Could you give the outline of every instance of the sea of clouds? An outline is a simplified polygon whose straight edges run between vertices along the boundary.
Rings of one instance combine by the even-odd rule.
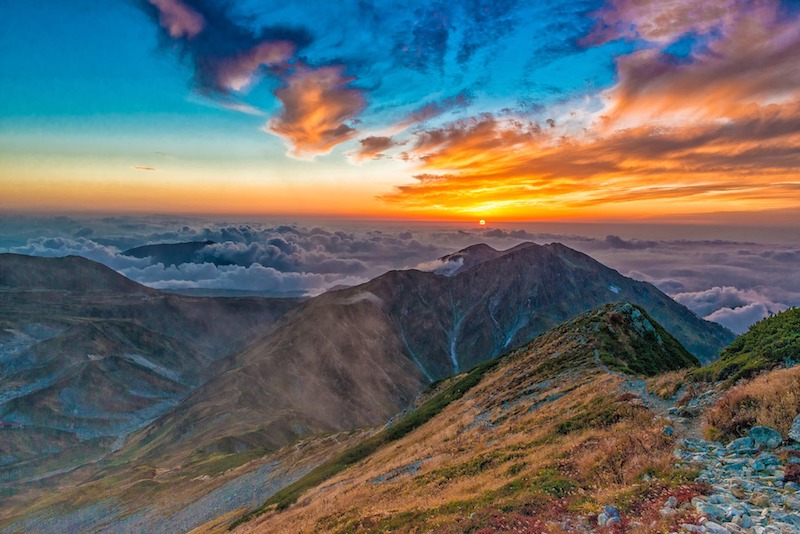
[[[50,257],[78,255],[104,264],[135,281],[157,289],[228,291],[244,291],[267,295],[317,295],[333,287],[357,285],[393,269],[416,268],[432,270],[437,258],[481,241],[501,250],[525,241],[540,243],[562,242],[635,279],[649,281],[700,316],[721,323],[736,332],[744,332],[754,321],[800,303],[800,244],[789,239],[771,239],[769,235],[759,240],[715,239],[677,237],[661,230],[657,239],[635,236],[636,228],[626,227],[616,233],[603,232],[620,228],[586,227],[555,227],[544,225],[505,225],[491,228],[428,223],[304,222],[287,223],[214,221],[161,215],[156,217],[0,217],[0,251]],[[213,241],[196,252],[190,262],[174,265],[122,254],[128,249],[146,244],[175,243],[193,241]]]

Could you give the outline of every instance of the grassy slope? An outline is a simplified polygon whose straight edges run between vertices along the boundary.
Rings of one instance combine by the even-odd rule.
[[[419,408],[397,423],[366,439],[319,466],[299,480],[278,492],[265,502],[263,506],[244,516],[232,524],[231,529],[262,514],[272,507],[283,510],[295,502],[307,490],[316,486],[354,464],[373,454],[380,447],[399,439],[425,423],[438,414],[450,403],[460,398],[480,381],[484,374],[498,364],[499,357],[478,365],[445,389],[422,404]]]
[[[736,338],[722,353],[719,360],[691,373],[691,378],[697,381],[723,381],[726,387],[732,385],[740,379],[752,377],[764,370],[774,368],[787,361],[797,361],[800,357],[800,308],[792,308],[776,315],[764,319],[751,326],[748,332]]]

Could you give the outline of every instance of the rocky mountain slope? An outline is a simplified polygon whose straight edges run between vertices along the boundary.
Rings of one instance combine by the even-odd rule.
[[[79,257],[41,258],[2,253],[0,257],[0,420],[5,426],[0,443],[0,483],[10,487],[68,469],[97,458],[120,446],[124,436],[167,411],[213,374],[213,363],[237,350],[259,336],[298,301],[291,300],[190,298],[164,294],[137,284],[106,267]]]
[[[442,259],[442,265],[455,261],[458,268],[447,275],[411,270],[390,272],[362,285],[321,295],[290,312],[272,332],[242,352],[224,361],[227,370],[194,392],[174,410],[136,435],[131,443],[148,462],[172,456],[279,447],[303,436],[378,424],[405,408],[427,383],[450,376],[519,345],[576,314],[603,303],[626,300],[641,306],[704,361],[717,354],[734,336],[723,327],[701,319],[647,283],[634,281],[561,244],[540,246],[530,243],[502,252],[478,245]]]

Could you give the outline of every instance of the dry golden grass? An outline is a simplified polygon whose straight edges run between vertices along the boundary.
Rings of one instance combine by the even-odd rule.
[[[628,513],[662,523],[656,511],[642,505],[655,495],[677,485],[672,461],[673,439],[663,436],[660,423],[649,411],[620,394],[621,377],[597,372],[589,367],[547,379],[546,387],[536,388],[545,376],[539,375],[529,361],[521,359],[488,374],[480,384],[425,425],[305,494],[296,504],[285,511],[273,511],[238,528],[237,532],[435,532],[491,531],[517,528],[531,532],[561,532],[556,522],[569,515],[589,516],[608,503],[620,503]],[[514,380],[515,396],[508,395],[509,380]],[[655,480],[643,482],[645,473]]]
[[[800,366],[787,369],[779,369],[765,373],[741,385],[735,386],[726,392],[707,413],[705,432],[709,438],[725,440],[746,435],[748,429],[755,425],[763,425],[777,429],[785,436],[791,426],[793,420],[800,411]]]
[[[686,381],[687,369],[663,373],[647,380],[647,387],[650,392],[664,399],[669,399],[675,396]]]

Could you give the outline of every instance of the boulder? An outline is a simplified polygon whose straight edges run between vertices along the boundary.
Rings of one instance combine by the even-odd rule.
[[[756,426],[751,428],[748,434],[756,443],[759,448],[770,450],[779,446],[783,440],[782,435],[777,430],[764,426]]]
[[[728,452],[743,453],[755,453],[758,449],[755,440],[751,437],[745,437],[743,438],[739,438],[732,441],[727,445],[726,449]]]
[[[797,415],[793,421],[792,425],[788,433],[788,437],[796,442],[800,442],[800,414]]]

